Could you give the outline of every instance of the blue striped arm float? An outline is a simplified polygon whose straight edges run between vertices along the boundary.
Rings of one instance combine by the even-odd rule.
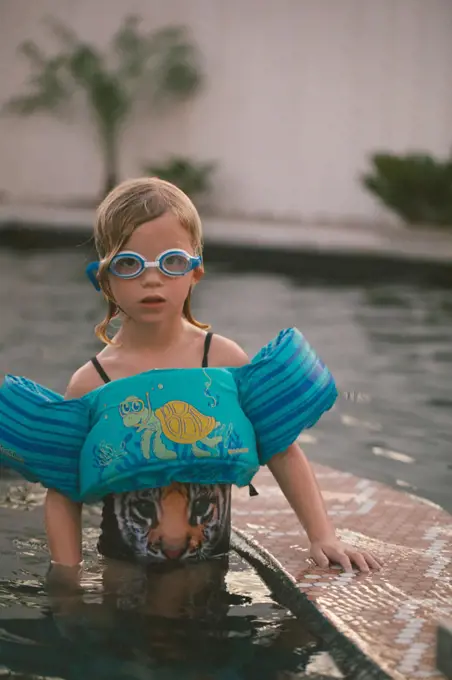
[[[316,354],[302,334],[295,327],[281,331],[276,338],[258,352],[249,364],[237,369],[236,378],[241,406],[254,427],[258,446],[260,464],[265,465],[272,456],[287,449],[297,438],[302,431],[315,425],[322,415],[334,405],[338,395],[337,389],[332,375]]]
[[[89,405],[83,400],[65,400],[63,396],[22,377],[7,375],[0,390],[0,460],[4,465],[12,468],[29,481],[39,481],[47,488],[55,488],[74,500],[79,500],[79,470],[80,452],[88,433],[90,420]]]

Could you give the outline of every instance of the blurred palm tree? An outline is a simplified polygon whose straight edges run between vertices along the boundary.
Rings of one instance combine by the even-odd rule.
[[[128,16],[113,37],[106,51],[102,53],[95,47],[83,41],[70,28],[51,20],[51,27],[61,46],[61,51],[53,56],[47,56],[34,41],[26,41],[19,46],[19,50],[31,63],[31,73],[26,92],[11,99],[6,105],[7,110],[26,116],[45,110],[57,116],[78,90],[83,92],[99,137],[105,173],[104,193],[108,192],[118,181],[118,156],[121,132],[137,101],[146,98],[154,105],[179,102],[189,98],[196,94],[203,80],[198,49],[183,26],[169,26],[148,34],[140,30],[138,16]]]

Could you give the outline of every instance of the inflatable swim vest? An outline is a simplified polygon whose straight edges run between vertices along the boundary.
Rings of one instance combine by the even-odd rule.
[[[336,385],[329,371],[297,329],[286,329],[259,351],[249,364],[236,368],[157,369],[105,384],[79,399],[70,400],[26,378],[8,375],[0,389],[0,460],[29,480],[42,483],[45,487],[54,488],[76,501],[95,502],[107,494],[165,486],[172,482],[225,483],[244,486],[250,483],[257,470],[276,454],[288,448],[303,430],[313,426],[325,412],[332,407],[337,397]]]

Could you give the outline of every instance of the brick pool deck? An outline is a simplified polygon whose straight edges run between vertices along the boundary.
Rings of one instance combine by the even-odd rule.
[[[370,575],[344,574],[337,569],[321,570],[308,561],[308,541],[295,516],[267,469],[261,471],[254,481],[260,496],[250,498],[244,489],[234,491],[233,522],[235,527],[251,537],[276,558],[297,589],[305,593],[327,619],[391,677],[398,679],[430,678],[434,680],[444,680],[444,675],[437,671],[435,658],[437,626],[439,622],[452,618],[452,516],[428,501],[397,491],[378,483],[315,464],[314,468],[329,512],[342,539],[360,548],[373,551],[384,560],[385,566],[381,571]]]

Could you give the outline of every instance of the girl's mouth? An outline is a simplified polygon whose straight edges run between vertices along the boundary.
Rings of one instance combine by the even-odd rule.
[[[165,302],[165,300],[162,296],[156,295],[154,296],[147,296],[140,301],[140,304],[152,307],[159,306]]]

